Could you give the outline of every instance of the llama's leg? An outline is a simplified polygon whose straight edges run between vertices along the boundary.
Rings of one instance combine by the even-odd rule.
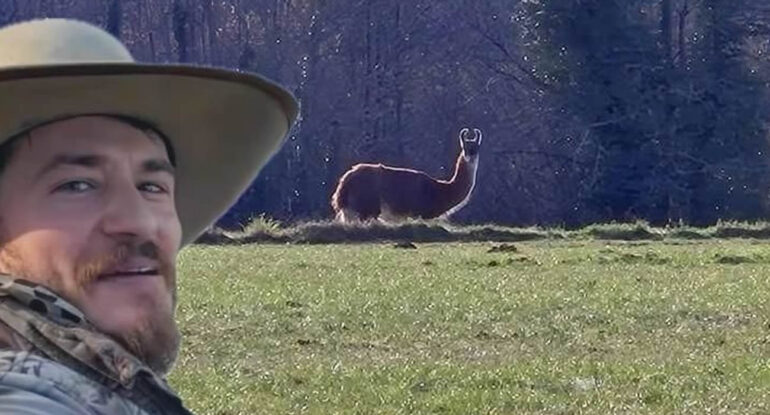
[[[381,205],[380,212],[378,219],[381,223],[386,224],[394,224],[400,221],[402,219],[385,205]]]
[[[352,223],[357,222],[361,220],[360,216],[354,211],[350,209],[344,208],[337,213],[336,218],[338,222],[345,223]]]
[[[380,215],[379,209],[372,209],[361,213],[359,217],[362,222],[366,222],[377,221]]]
[[[372,220],[376,220],[381,212],[379,204],[379,200],[373,195],[367,195],[364,197],[362,197],[356,201],[355,211],[359,220],[365,222]]]
[[[437,221],[444,222],[450,222],[450,219],[451,213],[447,212],[435,218]]]

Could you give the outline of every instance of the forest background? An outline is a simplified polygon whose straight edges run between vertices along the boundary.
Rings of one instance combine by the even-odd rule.
[[[763,0],[523,0],[449,1],[347,0],[0,0],[0,25],[36,17],[72,17],[98,24],[125,42],[137,60],[149,62],[183,62],[256,71],[287,86],[301,101],[302,113],[287,142],[241,199],[220,221],[220,226],[236,226],[259,214],[285,221],[331,218],[329,199],[339,176],[356,162],[379,162],[421,169],[438,178],[449,178],[459,149],[457,134],[463,126],[480,128],[484,134],[478,181],[471,203],[454,218],[463,223],[495,223],[518,226],[536,225],[580,226],[588,223],[642,219],[658,225],[677,223],[708,225],[725,219],[748,220],[765,219],[770,209],[768,163],[770,4]]]

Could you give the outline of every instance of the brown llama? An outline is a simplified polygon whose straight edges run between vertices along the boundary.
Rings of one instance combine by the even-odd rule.
[[[371,219],[390,221],[408,218],[430,219],[440,217],[447,218],[465,206],[469,200],[475,185],[482,134],[479,129],[473,128],[473,138],[467,138],[470,132],[469,128],[463,128],[459,135],[461,150],[456,162],[453,176],[448,180],[438,180],[421,171],[411,169],[386,166],[382,164],[357,164],[347,171],[340,179],[331,201],[337,220],[342,222],[365,221]]]

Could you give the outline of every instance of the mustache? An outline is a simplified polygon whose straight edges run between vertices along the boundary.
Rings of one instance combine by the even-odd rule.
[[[162,276],[168,278],[171,265],[159,255],[159,248],[151,241],[139,243],[133,242],[121,242],[107,252],[92,258],[78,265],[75,270],[76,281],[80,287],[84,287],[96,280],[101,275],[128,259],[134,257],[142,257],[158,262],[159,272]]]

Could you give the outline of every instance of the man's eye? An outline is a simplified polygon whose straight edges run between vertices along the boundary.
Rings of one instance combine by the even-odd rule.
[[[88,191],[94,189],[95,185],[87,181],[79,180],[74,180],[62,184],[56,187],[55,191],[59,192],[80,193]]]
[[[167,193],[166,189],[162,186],[158,184],[150,182],[145,182],[147,183],[142,183],[138,188],[142,191],[153,193]]]

